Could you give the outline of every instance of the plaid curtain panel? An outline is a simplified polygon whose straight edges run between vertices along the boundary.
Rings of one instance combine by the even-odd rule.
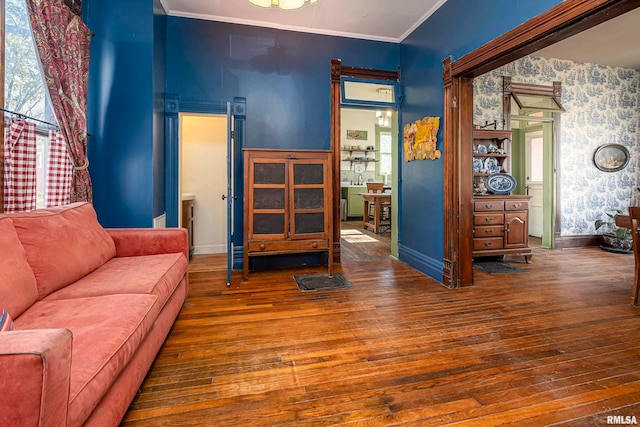
[[[45,200],[46,207],[51,207],[70,203],[70,195],[73,171],[73,165],[69,157],[67,146],[62,133],[58,131],[49,131],[49,151],[47,167],[46,195]]]
[[[4,213],[11,213],[29,211],[36,209],[36,125],[22,120],[12,120],[5,132],[5,141],[4,154],[5,158],[4,181]]]

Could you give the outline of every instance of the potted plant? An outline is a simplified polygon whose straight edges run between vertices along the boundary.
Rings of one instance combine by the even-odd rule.
[[[618,227],[615,222],[617,217],[624,213],[618,209],[613,212],[606,212],[606,219],[597,219],[594,224],[596,231],[604,227],[604,233],[602,234],[604,242],[603,249],[610,249],[621,252],[632,252],[632,238],[630,229],[623,227]]]

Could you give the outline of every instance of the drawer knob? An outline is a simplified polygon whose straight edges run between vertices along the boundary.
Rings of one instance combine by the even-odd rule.
[[[318,243],[317,242],[313,242],[312,245],[313,248],[317,248],[318,247]]]
[[[488,229],[487,231],[486,229],[486,234],[491,234],[493,233],[493,229]]]
[[[487,209],[491,209],[493,206],[493,204],[487,204],[485,206]]]
[[[487,217],[485,218],[486,222],[493,222],[493,217]]]
[[[519,208],[521,205],[521,203],[515,203],[513,204],[514,208]]]
[[[259,249],[261,250],[264,250],[265,249],[265,245],[266,244],[262,243],[259,245]]]
[[[486,242],[484,243],[486,247],[488,247],[492,246],[492,242]]]

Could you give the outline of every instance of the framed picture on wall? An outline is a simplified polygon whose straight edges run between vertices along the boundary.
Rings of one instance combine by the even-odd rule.
[[[606,172],[613,172],[621,170],[626,167],[629,161],[629,152],[626,147],[619,144],[606,144],[597,148],[594,154],[594,164],[599,169]]]
[[[368,140],[368,131],[364,130],[347,130],[347,139],[350,140]]]

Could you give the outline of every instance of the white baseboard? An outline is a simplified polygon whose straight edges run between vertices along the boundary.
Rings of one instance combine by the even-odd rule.
[[[226,245],[222,244],[223,245],[194,245],[194,255],[217,254],[226,253],[227,249]]]
[[[163,213],[163,214],[153,219],[153,228],[166,228],[166,213]]]

